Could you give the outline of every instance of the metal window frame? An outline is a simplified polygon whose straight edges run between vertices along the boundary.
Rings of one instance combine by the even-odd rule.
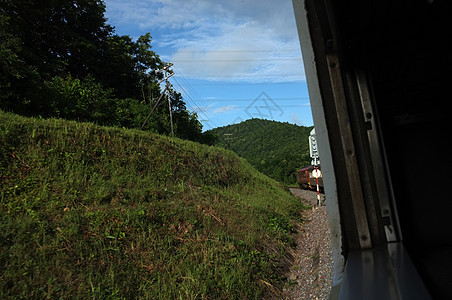
[[[430,299],[429,294],[401,243],[402,237],[384,150],[379,133],[378,117],[373,111],[371,88],[368,83],[364,67],[358,69],[351,64],[344,70],[341,65],[340,38],[335,26],[333,9],[331,0],[293,0],[293,4],[306,75],[319,152],[322,162],[323,177],[333,250],[334,271],[332,299]]]

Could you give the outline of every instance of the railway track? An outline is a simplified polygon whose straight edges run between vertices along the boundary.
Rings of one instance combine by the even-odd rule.
[[[285,299],[328,299],[331,287],[333,272],[333,263],[332,259],[330,233],[327,213],[325,204],[317,209],[317,194],[315,191],[303,190],[299,188],[289,188],[292,194],[312,208],[302,212],[303,221],[297,229],[297,233],[294,238],[297,245],[294,254],[295,258],[294,263],[290,268],[288,277],[293,285],[284,291]],[[325,195],[321,195],[323,201]]]

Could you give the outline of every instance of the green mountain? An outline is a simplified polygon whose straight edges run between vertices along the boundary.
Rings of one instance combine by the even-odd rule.
[[[141,131],[112,128],[58,119],[45,120],[21,117],[0,111],[0,298],[27,298],[136,299],[262,299],[271,296],[279,298],[278,292],[285,284],[282,276],[289,248],[294,246],[291,236],[294,222],[300,221],[301,203],[278,183],[258,172],[242,158],[227,150]]]
[[[310,164],[308,136],[313,127],[309,127],[299,126],[287,123],[258,119],[250,119],[241,123],[213,129],[208,131],[218,137],[216,145],[232,150],[245,159],[259,171],[274,179],[286,184],[292,184],[296,182],[296,170],[301,167]]]

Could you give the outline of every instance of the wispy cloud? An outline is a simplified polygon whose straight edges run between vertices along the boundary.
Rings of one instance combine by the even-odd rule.
[[[165,59],[171,59],[183,77],[221,81],[279,82],[305,80],[291,0],[233,0],[223,1],[201,0],[136,0],[130,1],[106,0],[111,22],[136,22],[142,30],[151,32],[157,45],[169,49]]]
[[[214,109],[214,113],[223,113],[228,112],[232,110],[236,110],[238,107],[235,105],[230,105],[226,106],[218,107]]]
[[[303,123],[297,114],[293,113],[291,115],[291,120],[297,125],[302,126],[303,124]]]
[[[209,106],[195,106],[191,108],[193,109],[193,110],[199,113],[201,112],[201,113],[210,111],[211,107]]]

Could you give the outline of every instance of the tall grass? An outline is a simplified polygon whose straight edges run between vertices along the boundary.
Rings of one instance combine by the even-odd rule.
[[[278,261],[293,244],[290,236],[293,222],[299,219],[301,204],[276,182],[257,172],[242,159],[223,149],[137,131],[102,127],[91,124],[64,121],[31,119],[0,112],[0,298],[66,298],[121,299],[128,298],[165,299],[257,299],[275,296],[284,283]]]

